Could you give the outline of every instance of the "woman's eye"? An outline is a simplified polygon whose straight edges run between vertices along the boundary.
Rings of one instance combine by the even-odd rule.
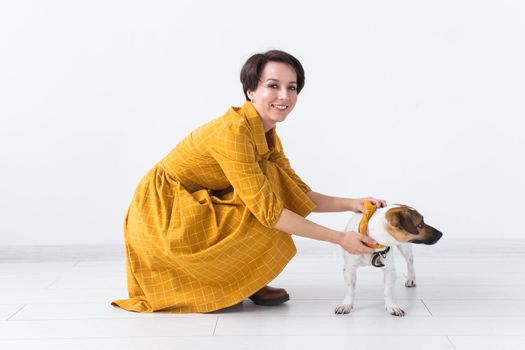
[[[279,86],[275,84],[273,84],[271,85],[267,86],[273,89],[278,88],[279,88]],[[289,90],[296,91],[297,89],[297,87],[293,86],[292,86],[288,88],[291,89]]]

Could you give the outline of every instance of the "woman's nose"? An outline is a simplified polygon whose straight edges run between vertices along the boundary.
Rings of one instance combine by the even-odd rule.
[[[284,89],[280,89],[279,92],[278,98],[279,97],[281,99],[287,99],[289,91],[288,93],[288,91],[285,87]]]

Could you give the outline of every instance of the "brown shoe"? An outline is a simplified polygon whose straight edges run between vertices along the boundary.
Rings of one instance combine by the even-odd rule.
[[[279,288],[274,288],[269,286],[265,286],[253,295],[249,297],[255,304],[263,306],[271,306],[281,304],[289,300],[289,295],[285,289]]]

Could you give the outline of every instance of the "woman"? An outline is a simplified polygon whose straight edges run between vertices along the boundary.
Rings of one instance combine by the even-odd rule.
[[[160,310],[178,313],[191,312],[210,312],[236,304],[249,297],[259,305],[274,305],[287,301],[289,297],[285,290],[265,286],[279,274],[296,252],[291,234],[336,243],[353,254],[372,253],[372,249],[362,243],[373,244],[373,240],[353,232],[338,232],[303,219],[311,212],[364,211],[363,199],[337,198],[313,192],[291,168],[275,130],[275,125],[285,120],[296,104],[298,94],[304,86],[304,72],[299,60],[283,51],[272,50],[249,58],[241,70],[241,80],[246,100],[242,107],[232,107],[222,116],[198,128],[184,139],[143,177],[138,186],[127,214],[124,226],[125,236],[129,299],[113,301],[113,305],[132,311],[151,312]],[[377,206],[386,206],[385,201],[367,197]]]

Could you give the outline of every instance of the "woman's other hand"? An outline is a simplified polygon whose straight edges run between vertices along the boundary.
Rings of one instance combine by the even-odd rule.
[[[344,231],[338,243],[341,247],[350,253],[358,255],[361,254],[371,254],[375,252],[375,250],[365,245],[364,243],[372,245],[377,243],[376,241],[368,236],[365,236],[353,231],[345,232]]]
[[[365,210],[364,204],[365,200],[369,201],[377,207],[379,208],[386,207],[387,205],[386,201],[382,199],[378,199],[371,197],[367,197],[365,198],[361,198],[351,199],[350,208],[351,211],[358,213],[363,213]]]

